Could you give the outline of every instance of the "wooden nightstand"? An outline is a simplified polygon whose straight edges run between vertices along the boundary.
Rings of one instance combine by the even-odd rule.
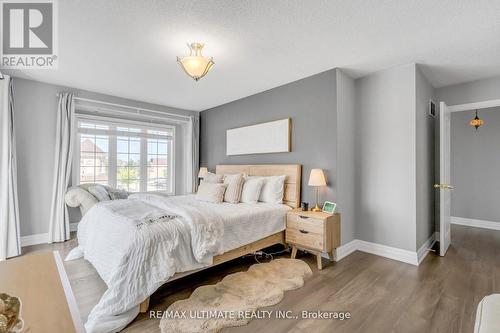
[[[299,208],[287,212],[286,233],[286,242],[292,245],[292,253],[291,258],[295,258],[298,249],[313,253],[317,256],[317,265],[318,269],[322,270],[321,253],[328,253],[331,261],[333,261],[333,250],[340,245],[340,213],[330,214],[322,212],[303,211]]]

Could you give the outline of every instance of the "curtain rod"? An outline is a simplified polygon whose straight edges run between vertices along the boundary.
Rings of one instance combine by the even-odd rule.
[[[101,101],[99,100],[84,98],[78,97],[74,97],[75,100],[90,102],[106,105],[118,107],[126,108],[138,111],[145,111],[155,113],[157,114],[168,115],[176,117],[183,118],[189,120],[190,116],[181,115],[177,114],[160,111],[143,108],[138,107],[134,107],[120,104]],[[55,95],[58,97],[61,95],[59,93]]]

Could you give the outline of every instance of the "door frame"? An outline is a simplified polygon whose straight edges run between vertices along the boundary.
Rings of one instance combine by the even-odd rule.
[[[493,100],[487,100],[479,102],[468,103],[452,105],[446,105],[448,113],[456,112],[469,111],[478,109],[482,109],[496,107],[500,107],[500,99]],[[441,235],[443,231],[441,227],[442,227],[441,214],[440,215],[440,222],[439,220],[440,228],[440,255],[444,256],[446,252],[446,249],[443,249],[444,244],[441,243],[442,239],[441,238],[445,235]],[[443,154],[442,148],[439,152],[440,156],[439,161],[446,158],[445,162],[450,166],[451,160],[450,155]],[[451,143],[451,131],[448,131],[448,139]],[[439,183],[443,183],[441,178]],[[441,205],[441,201],[436,204]],[[440,122],[444,120],[439,119]],[[446,104],[446,102],[442,101],[443,102]],[[441,105],[441,102],[438,104]],[[451,239],[451,232],[450,237]]]

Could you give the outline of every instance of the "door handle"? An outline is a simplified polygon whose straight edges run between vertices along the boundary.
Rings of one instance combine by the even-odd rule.
[[[308,219],[309,217],[308,216],[300,215],[298,216],[303,219]]]
[[[300,230],[298,231],[304,234],[308,234],[309,232],[305,230]]]
[[[454,188],[454,187],[448,184],[434,184],[434,188],[438,189],[442,189],[445,190],[443,189],[453,190]]]

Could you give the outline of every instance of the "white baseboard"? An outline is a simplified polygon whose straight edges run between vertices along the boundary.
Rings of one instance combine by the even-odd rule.
[[[434,244],[439,238],[439,233],[435,232],[431,237],[429,237],[423,245],[419,248],[417,252],[417,256],[418,264],[420,264],[425,258]]]
[[[494,230],[500,230],[500,222],[489,221],[483,220],[465,218],[457,217],[451,217],[451,223],[454,224],[466,226],[475,227]]]
[[[418,266],[419,262],[417,252],[406,250],[401,249],[380,244],[374,243],[356,239],[348,243],[343,245],[336,249],[335,254],[334,260],[339,261],[356,251],[360,251],[407,263]]]
[[[40,244],[44,244],[48,243],[48,233],[42,233],[38,234],[35,234],[21,237],[21,247],[29,246],[34,245]],[[77,231],[78,223],[79,222],[74,222],[76,223],[70,223],[70,232]]]
[[[395,260],[418,266],[417,252],[397,248],[375,243],[368,242],[366,241],[358,240],[358,250],[364,252],[373,254]]]
[[[41,233],[39,234],[35,234],[21,237],[21,245],[22,247],[40,244],[44,243],[48,243],[48,233]]]
[[[353,240],[346,244],[339,246],[334,252],[334,261],[339,261],[346,257],[357,250],[357,240]]]

